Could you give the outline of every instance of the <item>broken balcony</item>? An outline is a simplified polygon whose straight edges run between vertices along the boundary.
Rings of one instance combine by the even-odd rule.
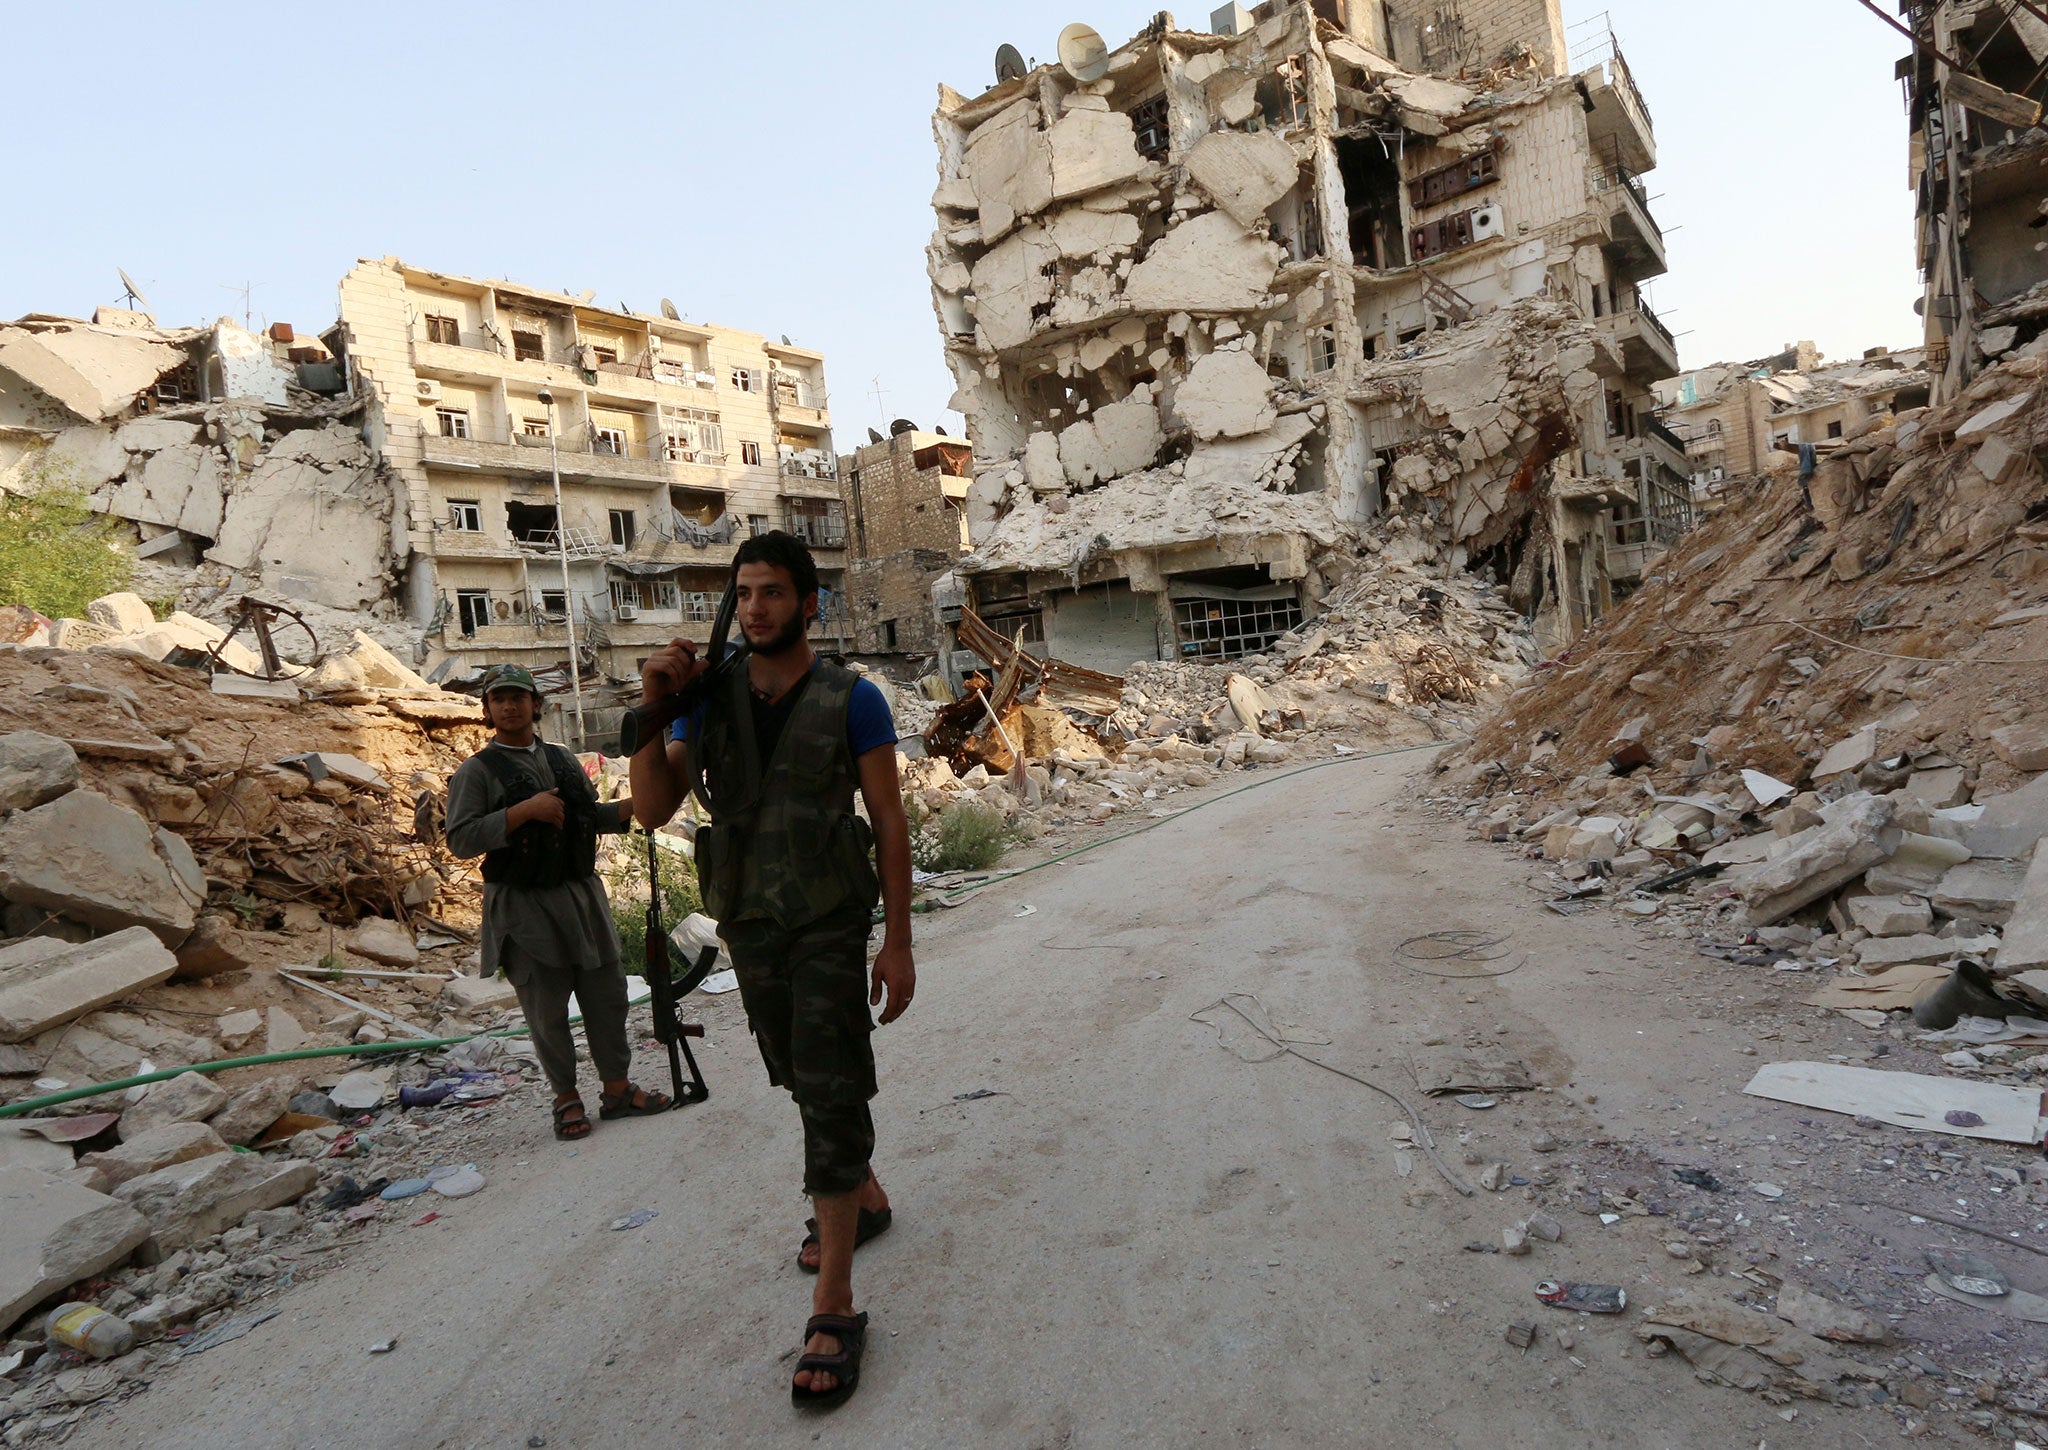
[[[1591,56],[1575,57],[1590,108],[1587,118],[1588,137],[1596,154],[1611,157],[1634,174],[1650,171],[1656,167],[1655,142],[1650,113],[1617,44],[1611,35],[1602,36]]]
[[[1620,347],[1628,375],[1641,381],[1655,381],[1677,376],[1680,371],[1676,343],[1670,331],[1646,305],[1639,304],[1597,319],[1595,325]]]
[[[520,434],[456,437],[429,434],[422,439],[422,461],[430,466],[495,471],[526,475],[548,476],[557,457],[562,477],[631,483],[666,484],[679,475],[666,445],[615,441],[605,437],[574,434],[561,437],[552,458],[546,434]]]
[[[1595,173],[1592,182],[1595,197],[1607,214],[1611,237],[1605,248],[1616,269],[1637,280],[1660,276],[1669,270],[1662,233],[1649,209],[1647,191],[1639,178],[1624,168],[1614,167]]]

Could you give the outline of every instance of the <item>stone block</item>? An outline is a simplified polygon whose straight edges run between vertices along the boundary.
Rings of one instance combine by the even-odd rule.
[[[80,1166],[99,1170],[105,1178],[110,1190],[128,1181],[195,1158],[229,1151],[229,1146],[208,1123],[196,1121],[167,1122],[128,1138],[113,1149],[85,1154],[79,1160]],[[129,1126],[124,1116],[123,1129]]]
[[[24,1167],[51,1174],[64,1174],[76,1166],[72,1151],[68,1145],[51,1141],[15,1123],[0,1123],[0,1167]]]
[[[1944,837],[1904,831],[1891,858],[1870,870],[1864,883],[1872,893],[1928,895],[1950,869],[1970,859],[1968,847]]]
[[[229,1094],[203,1073],[185,1072],[176,1077],[151,1085],[141,1100],[123,1111],[121,1124],[123,1140],[148,1134],[153,1130],[170,1124],[201,1121],[215,1113],[228,1102]]]
[[[0,1326],[10,1325],[32,1309],[74,1283],[122,1262],[149,1237],[149,1224],[133,1206],[31,1168],[0,1166]]]
[[[224,1142],[232,1146],[245,1146],[255,1141],[287,1111],[291,1099],[299,1089],[299,1079],[287,1074],[265,1078],[242,1089],[209,1119],[209,1126]]]
[[[1876,937],[1907,936],[1931,931],[1933,912],[1927,900],[1917,896],[1873,896],[1847,897],[1842,904],[1851,922]]]
[[[87,605],[86,618],[91,622],[113,630],[118,634],[138,633],[153,628],[156,622],[154,610],[140,595],[130,592],[118,592],[96,598]]]
[[[1983,956],[1998,949],[2001,940],[1995,936],[1972,938],[1943,938],[1922,934],[1901,937],[1869,938],[1855,947],[1859,964],[1866,968],[1879,969],[1908,964],[1930,964],[1944,962],[1962,956]]]
[[[2048,776],[2043,776],[2012,792],[1980,799],[1981,814],[1973,821],[1964,823],[1959,831],[1961,842],[1976,856],[2025,860],[2048,829]]]
[[[1832,819],[1806,834],[1781,854],[1758,865],[1742,882],[1740,890],[1753,926],[1769,925],[1849,883],[1893,854],[1903,834],[1895,823],[1895,804],[1885,797],[1862,795],[1847,797],[1829,807]]]
[[[517,1007],[517,994],[511,983],[501,976],[485,977],[464,976],[449,980],[440,993],[440,1003],[445,1009],[461,1015],[502,1011]]]
[[[232,1052],[238,1052],[249,1045],[266,1027],[264,1014],[254,1009],[243,1009],[222,1015],[215,1021],[216,1034],[223,1048]]]
[[[177,965],[175,976],[181,980],[201,979],[223,972],[245,970],[251,965],[245,946],[235,928],[221,917],[208,915],[199,917],[191,934],[175,953]]]
[[[275,1162],[256,1154],[230,1153],[208,1155],[181,1162],[128,1181],[115,1189],[115,1196],[138,1211],[147,1222],[149,1238],[158,1254],[167,1254],[237,1224],[249,1212],[295,1202],[317,1184],[317,1168],[308,1161]]]
[[[0,825],[0,895],[113,933],[134,926],[148,927],[167,947],[180,944],[195,924],[194,906],[160,852],[149,823],[139,814],[89,790],[73,790],[33,809],[17,812]]]
[[[2022,890],[2025,869],[2016,862],[1997,860],[1978,861],[1974,860],[1953,867],[1944,875],[1931,896],[1933,907],[1944,916],[1966,918],[1995,925],[2004,925],[2010,918]]]
[[[1877,733],[1874,727],[1868,727],[1837,742],[1828,749],[1814,766],[1811,773],[1814,780],[1818,781],[1830,776],[1860,769],[1876,757]]]
[[[408,969],[418,965],[419,953],[408,928],[397,922],[382,917],[368,917],[363,920],[346,940],[348,950],[358,955],[383,964]]]
[[[1903,804],[1915,804],[1934,810],[1946,809],[1964,803],[1969,797],[1966,770],[1958,765],[1914,771],[1907,783],[1893,794]]]
[[[0,1043],[19,1042],[170,978],[177,960],[150,931],[138,926],[80,945],[45,937],[30,937],[0,948]]]
[[[285,1009],[273,1006],[267,1009],[265,1015],[265,1052],[270,1053],[295,1050],[306,1045],[310,1038],[302,1025]]]
[[[2016,770],[2035,772],[2048,770],[2048,720],[2026,720],[1991,731],[1988,739],[1998,757]]]
[[[2020,895],[2004,931],[1998,961],[2000,974],[2010,974],[2048,966],[2048,850],[2037,850],[2024,878]]]
[[[75,789],[80,778],[76,751],[61,739],[36,731],[13,731],[0,736],[0,814],[38,807]]]

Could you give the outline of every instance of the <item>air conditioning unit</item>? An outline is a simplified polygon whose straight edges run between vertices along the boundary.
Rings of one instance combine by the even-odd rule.
[[[415,383],[416,398],[424,402],[439,402],[443,396],[442,385],[438,380],[428,379],[418,379]]]
[[[1471,225],[1471,234],[1474,242],[1505,235],[1505,224],[1503,211],[1500,205],[1493,204],[1475,209],[1470,213]]]
[[[617,602],[614,607],[615,618],[619,621],[624,622],[636,621],[640,615],[637,603]]]

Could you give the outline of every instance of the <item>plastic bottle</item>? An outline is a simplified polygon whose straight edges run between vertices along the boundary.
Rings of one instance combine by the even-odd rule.
[[[46,1336],[49,1343],[85,1354],[97,1360],[104,1360],[124,1354],[136,1348],[137,1334],[127,1322],[93,1304],[69,1301],[52,1311],[47,1321]]]

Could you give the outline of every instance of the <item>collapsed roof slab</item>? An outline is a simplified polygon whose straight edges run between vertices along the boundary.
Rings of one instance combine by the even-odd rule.
[[[158,336],[79,325],[74,327],[0,328],[0,365],[86,421],[100,421],[122,412],[163,375],[189,361],[188,348]]]

